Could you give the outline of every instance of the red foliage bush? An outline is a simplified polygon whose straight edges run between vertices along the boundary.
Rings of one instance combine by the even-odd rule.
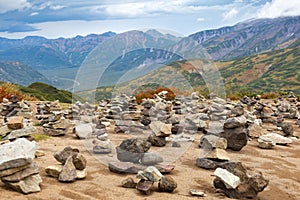
[[[159,87],[153,90],[148,90],[146,91],[135,95],[138,105],[139,104],[141,103],[143,99],[148,99],[146,98],[152,99],[156,96],[154,95],[157,94],[163,91],[168,91],[167,95],[166,96],[166,100],[173,100],[176,96],[174,92],[170,89],[165,87]]]

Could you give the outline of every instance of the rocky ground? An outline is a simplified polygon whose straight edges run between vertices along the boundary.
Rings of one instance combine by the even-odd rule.
[[[149,194],[147,195],[135,189],[121,187],[122,181],[130,177],[137,182],[139,181],[135,174],[120,174],[111,172],[108,167],[109,162],[118,160],[115,148],[121,144],[124,140],[140,136],[135,133],[131,134],[125,133],[116,133],[116,129],[122,132],[118,127],[118,123],[112,123],[111,119],[106,121],[111,124],[105,127],[111,146],[111,152],[104,154],[95,153],[95,150],[93,141],[95,137],[85,136],[86,131],[80,132],[82,129],[75,124],[61,123],[67,120],[73,121],[75,119],[60,119],[49,122],[49,118],[41,117],[36,118],[40,106],[35,102],[30,104],[34,114],[31,117],[32,123],[42,122],[47,125],[37,127],[37,133],[43,133],[52,134],[51,138],[44,140],[38,141],[38,152],[42,152],[42,155],[33,160],[40,166],[39,174],[43,181],[40,185],[40,192],[25,195],[7,187],[3,182],[0,182],[0,199],[28,199],[32,200],[39,199],[109,199],[166,199],[170,198],[175,199],[229,199],[221,189],[216,189],[213,184],[215,179],[214,173],[215,169],[204,169],[196,166],[196,161],[202,153],[203,147],[199,149],[199,144],[204,131],[197,131],[197,133],[189,134],[193,141],[183,140],[179,140],[181,148],[174,148],[171,141],[167,141],[164,147],[151,146],[149,152],[158,152],[164,159],[163,163],[175,165],[175,169],[170,174],[166,174],[165,177],[171,177],[177,182],[177,188],[171,193],[159,192],[156,182],[153,186]],[[260,171],[265,179],[269,180],[268,186],[253,199],[264,200],[275,199],[295,200],[300,198],[300,176],[299,172],[300,164],[300,141],[296,138],[300,136],[300,127],[296,124],[297,120],[292,117],[285,117],[284,122],[290,124],[293,128],[293,134],[286,137],[290,137],[293,143],[286,145],[276,145],[269,149],[263,149],[258,147],[258,141],[257,137],[247,137],[247,145],[243,146],[240,151],[236,151],[226,148],[226,156],[233,162],[241,162],[250,171],[253,169]],[[86,168],[87,174],[84,179],[68,183],[61,182],[45,173],[45,169],[50,166],[58,163],[53,156],[56,153],[63,150],[67,145],[78,149],[85,158],[87,162]],[[277,132],[282,135],[286,135],[278,126],[278,114],[272,114],[271,117],[266,117],[269,110],[266,110],[261,119],[266,122],[260,124],[259,133]],[[203,197],[191,196],[190,193],[191,188],[202,192],[206,195]],[[78,127],[77,133],[73,133],[72,126]],[[267,106],[273,102],[262,100]],[[125,131],[133,131],[127,128],[131,126],[126,125]],[[100,131],[103,128],[96,129],[95,126],[91,129]],[[96,137],[103,136],[103,132]],[[275,106],[269,106],[274,110]],[[206,110],[201,113],[209,113]],[[209,130],[208,126],[203,129]],[[110,112],[110,117],[114,114]],[[85,126],[84,130],[89,130]],[[149,137],[144,135],[142,137]]]

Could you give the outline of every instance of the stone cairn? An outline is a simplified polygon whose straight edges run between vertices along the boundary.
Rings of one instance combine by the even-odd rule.
[[[26,194],[40,191],[40,184],[43,182],[39,174],[39,165],[33,161],[35,157],[35,153],[37,148],[37,144],[35,142],[31,142],[24,138],[18,138],[14,142],[10,142],[0,145],[0,177],[2,182],[7,186],[19,192]]]
[[[49,166],[45,169],[46,174],[52,177],[56,178],[61,182],[73,182],[79,179],[83,179],[86,177],[87,173],[86,166],[87,162],[85,157],[80,153],[78,149],[73,149],[72,147],[68,146],[69,147],[65,147],[62,151],[54,153],[54,157],[60,164]]]

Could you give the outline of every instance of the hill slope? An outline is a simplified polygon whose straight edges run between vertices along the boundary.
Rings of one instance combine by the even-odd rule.
[[[47,78],[35,70],[28,66],[20,62],[0,62],[0,81],[6,82],[10,82],[26,86],[33,82],[40,82],[51,83]]]

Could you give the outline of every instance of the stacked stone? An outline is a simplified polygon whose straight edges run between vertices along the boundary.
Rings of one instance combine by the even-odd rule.
[[[37,144],[35,142],[31,142],[24,138],[20,138],[12,142],[0,145],[0,173],[1,181],[7,186],[19,192],[27,194],[40,191],[40,184],[43,182],[39,174],[39,167],[37,163],[33,162],[35,156],[35,152],[37,148]]]
[[[231,116],[227,119],[226,120],[223,127],[224,131],[220,133],[220,137],[224,137],[227,141],[227,148],[237,151],[239,151],[246,145],[248,140],[246,126],[247,119],[245,118],[244,113],[243,107],[238,104],[233,108],[231,110]]]
[[[184,105],[185,99],[182,97],[176,97],[173,102],[173,109],[175,112],[175,114],[182,114],[186,113],[185,110],[186,110],[185,103]]]
[[[97,154],[107,154],[112,152],[112,146],[110,141],[108,138],[107,130],[106,129],[106,125],[101,122],[101,120],[99,120],[96,126],[94,131],[93,131],[92,135],[96,137],[97,138],[93,140],[93,152]]]
[[[26,119],[31,119],[33,115],[33,113],[30,108],[30,104],[25,101],[22,101],[18,104],[20,105],[20,109],[18,113],[16,114],[19,116],[21,116],[25,118]]]
[[[52,177],[56,178],[61,182],[73,182],[77,180],[78,179],[83,179],[87,176],[86,163],[87,163],[85,158],[81,153],[80,154],[78,149],[73,149],[73,148],[69,146],[64,148],[61,152],[57,152],[54,154],[54,158],[61,164],[50,166],[48,166],[45,170],[46,174],[47,174]]]
[[[25,123],[24,122],[24,118],[21,116],[15,116],[7,118],[7,122],[6,125],[0,128],[0,134],[4,139],[11,140],[17,138],[30,136],[32,134],[36,134],[37,132],[37,128],[32,125]]]
[[[43,132],[48,135],[53,136],[61,136],[65,135],[68,131],[71,126],[72,128],[72,124],[69,119],[66,119],[61,111],[55,111],[57,112],[52,112],[53,114],[45,117],[41,116],[41,123],[43,127]],[[40,119],[39,117],[38,119]]]
[[[154,121],[150,123],[150,128],[152,132],[149,136],[148,139],[148,140],[151,144],[153,146],[161,147],[166,145],[167,142],[166,138],[170,136],[171,134],[172,124],[166,124],[160,121]]]
[[[173,178],[169,176],[167,177],[163,176],[158,169],[152,166],[148,166],[144,171],[139,171],[137,175],[137,178],[140,179],[138,183],[134,185],[136,185],[136,189],[148,195],[149,194],[151,193],[151,188],[155,182],[158,182],[158,190],[161,192],[168,192],[172,193],[177,187],[177,184]]]
[[[199,147],[201,147],[201,151],[200,156],[196,161],[196,166],[201,168],[208,169],[215,169],[223,164],[229,160],[229,156],[228,156],[226,151],[225,150],[227,147],[227,141],[225,138],[219,137],[211,134],[209,135],[203,135],[200,140]]]
[[[124,94],[117,96],[111,100],[111,102],[107,105],[108,109],[108,116],[107,114],[106,118],[111,119],[118,119],[122,118],[120,116],[123,111],[128,110],[128,106],[129,104],[130,98]]]
[[[151,120],[153,120],[156,113],[155,114],[154,104],[155,106],[155,101],[148,99],[143,99],[142,104],[140,104],[144,107],[141,110],[141,121],[140,119],[141,123],[145,126],[148,126],[151,122]]]
[[[276,123],[277,119],[276,120],[276,115],[274,111],[275,110],[272,106],[264,104],[260,102],[258,102],[255,106],[255,112],[254,112],[257,116],[258,118],[262,120],[262,122],[267,123]]]
[[[4,97],[2,104],[1,105],[1,115],[5,117],[4,120],[6,121],[7,118],[13,116],[17,115],[17,114],[21,109],[21,107],[16,96],[12,95],[9,99],[5,99]]]
[[[77,120],[86,122],[88,123],[93,121],[95,119],[93,118],[96,114],[97,109],[98,109],[96,105],[91,104],[87,102],[86,101],[83,105],[81,102],[78,101],[73,104],[71,108],[71,113],[70,111],[69,116],[68,118]]]

